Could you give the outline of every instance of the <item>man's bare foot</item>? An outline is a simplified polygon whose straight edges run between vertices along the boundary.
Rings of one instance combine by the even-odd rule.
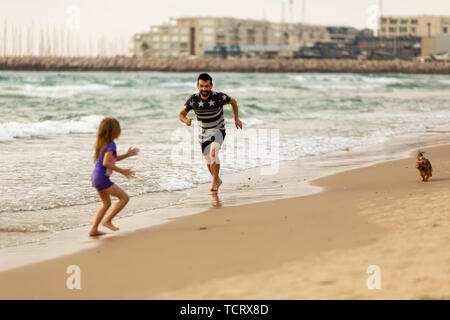
[[[94,237],[104,235],[107,233],[96,230],[92,230],[89,232],[89,236]]]
[[[102,226],[103,226],[110,229],[111,230],[115,231],[119,230],[119,228],[115,226],[110,222],[108,221],[104,221],[103,223],[102,221]]]

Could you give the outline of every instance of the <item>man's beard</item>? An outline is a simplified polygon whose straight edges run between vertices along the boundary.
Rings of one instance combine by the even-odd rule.
[[[201,96],[204,97],[208,97],[210,93],[210,90],[203,90],[205,91],[200,91]]]

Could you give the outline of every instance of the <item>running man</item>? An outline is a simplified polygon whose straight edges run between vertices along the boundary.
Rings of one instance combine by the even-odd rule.
[[[212,177],[211,193],[217,193],[222,181],[219,176],[220,167],[219,154],[219,150],[224,140],[226,134],[223,110],[223,106],[227,104],[231,104],[233,109],[236,128],[242,130],[242,123],[238,115],[238,108],[236,100],[224,93],[212,91],[213,84],[211,76],[205,73],[198,75],[197,83],[198,93],[192,95],[186,102],[183,109],[179,112],[179,119],[188,126],[191,126],[191,121],[194,119],[186,117],[190,110],[194,110],[197,117],[199,129],[199,142],[201,146],[203,155],[205,158],[208,169]]]

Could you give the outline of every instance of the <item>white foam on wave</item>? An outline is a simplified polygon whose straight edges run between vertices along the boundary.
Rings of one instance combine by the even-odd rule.
[[[362,79],[364,82],[371,83],[390,84],[395,83],[399,83],[403,82],[402,79],[385,77],[363,77]]]
[[[32,97],[49,98],[62,98],[71,97],[79,93],[86,92],[94,92],[108,90],[110,87],[106,85],[100,84],[71,85],[47,86],[38,86],[27,84],[16,93],[20,93],[26,96]]]
[[[323,84],[313,84],[305,83],[305,87],[312,90],[319,91],[328,91],[332,90],[343,91],[352,91],[367,90],[371,90],[383,88],[383,85],[379,83],[339,83],[335,82],[337,83],[329,84],[331,83]]]
[[[0,124],[0,141],[11,141],[15,138],[61,134],[80,133],[90,133],[96,131],[101,120],[104,117],[100,115],[91,115],[83,117],[78,120],[66,121],[51,121],[51,120],[40,122],[30,123],[8,122]]]
[[[304,76],[296,75],[292,75],[288,77],[291,79],[299,82],[304,82],[306,80]]]
[[[124,80],[112,80],[108,81],[109,84],[114,85],[120,85],[127,84],[128,82]]]
[[[256,126],[260,125],[265,123],[266,122],[257,118],[245,118],[247,119],[243,119],[242,122],[244,125],[249,127]]]
[[[277,88],[269,87],[255,87],[254,89],[255,91],[264,92],[274,92],[279,90]]]
[[[191,82],[166,82],[168,83],[163,83],[159,86],[161,87],[168,88],[183,88],[188,87],[194,89],[192,90],[196,90],[196,84]]]

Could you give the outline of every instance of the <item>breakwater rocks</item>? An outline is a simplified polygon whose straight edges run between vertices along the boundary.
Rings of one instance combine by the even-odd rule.
[[[297,59],[228,59],[230,60],[207,58],[143,58],[121,57],[106,58],[64,57],[0,57],[0,70],[54,71],[150,71],[183,72],[300,72],[365,73],[396,73],[419,74],[450,74],[450,62],[427,62],[395,60],[391,61],[367,60]]]

